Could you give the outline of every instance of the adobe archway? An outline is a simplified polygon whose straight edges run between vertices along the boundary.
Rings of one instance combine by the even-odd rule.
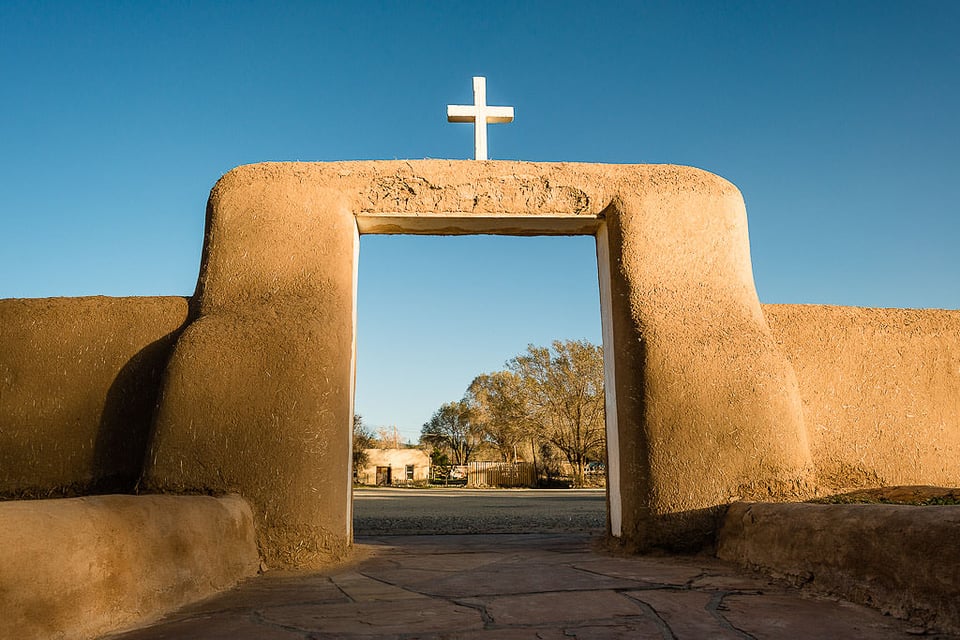
[[[634,548],[697,546],[712,534],[719,506],[744,497],[790,495],[804,483],[811,467],[795,375],[771,337],[753,285],[744,204],[735,186],[698,169],[674,166],[452,161],[258,164],[236,168],[218,182],[210,196],[202,266],[195,297],[196,315],[180,339],[168,367],[143,484],[156,490],[240,492],[255,505],[262,552],[271,566],[312,566],[342,553],[351,541],[350,448],[354,374],[356,273],[360,233],[593,234],[597,239],[606,366],[611,534]]]

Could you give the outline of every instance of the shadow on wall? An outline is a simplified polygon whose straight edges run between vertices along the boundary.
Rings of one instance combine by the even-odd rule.
[[[154,414],[157,407],[163,375],[178,338],[188,323],[141,349],[121,368],[106,394],[93,453],[91,493],[130,493],[136,490],[153,434]]]
[[[133,491],[141,474],[164,373],[176,342],[193,317],[189,299],[181,297],[93,297],[0,300],[0,499],[35,499]]]
[[[629,554],[652,553],[667,553],[696,554],[715,549],[717,542],[717,534],[726,516],[729,504],[661,514],[650,516],[637,529],[624,531],[622,538],[607,535],[607,546],[613,550]]]

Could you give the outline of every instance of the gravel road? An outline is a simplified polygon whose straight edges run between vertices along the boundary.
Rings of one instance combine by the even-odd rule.
[[[601,533],[605,530],[606,512],[605,493],[603,489],[561,490],[492,490],[453,488],[435,489],[362,488],[354,490],[354,527],[356,535],[472,534],[477,533]]]

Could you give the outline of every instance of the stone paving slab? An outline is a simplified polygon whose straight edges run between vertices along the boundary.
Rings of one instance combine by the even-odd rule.
[[[351,602],[391,602],[414,599],[421,600],[426,599],[427,596],[412,590],[408,590],[394,585],[387,581],[379,579],[374,575],[369,576],[356,572],[338,573],[331,577],[331,581]]]
[[[303,604],[266,609],[259,612],[260,618],[265,622],[282,628],[299,630],[305,633],[318,632],[346,638],[354,635],[388,637],[401,634],[423,636],[422,634],[483,629],[484,623],[480,611],[474,608],[436,599],[418,598],[399,601],[373,601],[351,604],[338,604],[319,607],[309,604]]]
[[[716,606],[722,597],[722,592],[669,589],[656,589],[624,594],[649,605],[655,615],[665,623],[676,640],[699,640],[705,638],[720,640],[742,640],[745,636],[736,630],[721,616],[716,613]]]
[[[453,598],[486,595],[502,595],[550,592],[613,589],[626,589],[636,585],[629,581],[585,572],[563,565],[546,565],[531,563],[506,563],[485,567],[481,570],[459,573],[429,584],[422,584],[418,587],[421,592],[436,596]]]
[[[516,626],[558,624],[575,624],[599,622],[612,618],[639,617],[645,612],[631,599],[611,590],[577,591],[542,593],[531,593],[519,595],[488,597],[484,599],[476,599],[469,601],[482,606],[489,624],[496,626]]]
[[[842,638],[846,640],[884,640],[909,636],[923,635],[924,630],[879,614],[876,610],[848,602],[825,598],[796,598],[793,594],[771,595],[730,595],[724,599],[721,608],[724,616],[735,627],[758,639],[773,638]],[[940,635],[945,638],[954,636]]]
[[[692,563],[688,558],[677,559],[672,562],[663,562],[658,559],[607,557],[574,563],[575,568],[596,574],[610,576],[640,582],[651,585],[684,586],[705,575],[705,571],[701,565]]]
[[[152,626],[113,636],[114,640],[253,640],[375,640],[590,640],[633,639],[680,640],[709,638],[743,640],[783,640],[799,638],[887,639],[916,637],[959,638],[924,630],[864,607],[837,600],[814,597],[756,574],[746,573],[712,557],[615,557],[595,549],[588,534],[388,537],[362,540],[354,562],[322,573],[270,572],[249,580],[234,589],[181,610]]]
[[[108,637],[135,640],[254,640],[303,640],[310,637],[298,630],[285,629],[259,619],[256,611],[250,610],[243,612],[226,612],[211,614],[202,614],[178,619],[174,616],[155,626],[121,635]]]
[[[329,576],[294,572],[284,572],[279,571],[267,573],[245,582],[242,587],[230,590],[213,597],[185,607],[179,611],[184,614],[206,614],[233,611],[249,610],[251,602],[256,602],[259,607],[268,607],[287,605],[293,603],[308,602],[316,604],[331,604],[341,602],[351,602],[351,598],[336,585]]]
[[[421,553],[410,554],[399,553],[400,549],[394,549],[392,554],[387,558],[383,559],[384,563],[395,567],[406,568],[428,571],[452,572],[476,569],[485,565],[501,561],[505,558],[503,552],[493,553],[474,552],[470,553],[434,553],[430,555],[425,555]],[[370,562],[374,565],[379,558]]]

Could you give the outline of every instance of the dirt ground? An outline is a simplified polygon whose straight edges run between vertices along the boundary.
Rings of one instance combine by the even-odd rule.
[[[605,530],[606,516],[605,491],[600,489],[518,490],[449,488],[439,489],[361,488],[354,491],[354,530],[356,536],[510,533],[588,533],[602,535]]]
[[[928,486],[893,486],[858,490],[818,499],[812,502],[827,504],[856,504],[860,503],[869,504],[898,504],[924,506],[939,505],[960,505],[960,488],[948,488]]]

